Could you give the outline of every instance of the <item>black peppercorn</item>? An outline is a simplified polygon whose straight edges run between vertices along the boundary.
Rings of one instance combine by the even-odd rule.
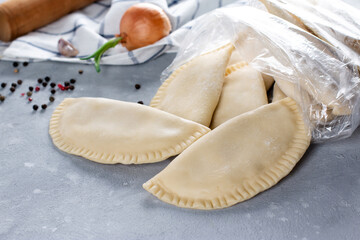
[[[16,67],[14,68],[18,67],[19,63],[17,62],[13,62],[13,67]]]
[[[26,67],[27,67],[29,63],[27,62],[23,62],[23,66]]]
[[[5,98],[7,97],[0,95],[0,100],[1,102],[5,101]]]
[[[48,105],[45,104],[41,105],[41,107],[42,109],[46,109],[48,107],[46,106]]]
[[[1,87],[4,88],[7,86],[7,83],[3,82],[2,84],[1,82]]]
[[[11,86],[15,88],[17,87],[17,84],[16,83],[12,83]]]
[[[53,88],[51,91],[51,94],[55,94],[56,92],[55,88],[54,90]]]
[[[32,96],[32,92],[27,92],[27,96],[30,97]]]
[[[50,102],[54,102],[55,100],[55,98],[51,96],[50,95],[49,100]]]
[[[44,78],[46,82],[49,82],[51,80],[50,77],[47,76]]]
[[[64,86],[67,87],[71,84],[68,82],[64,82]]]
[[[74,90],[75,88],[76,87],[72,85],[70,86],[69,87],[70,90]]]
[[[17,81],[18,85],[20,85],[24,82],[21,80],[19,80]]]
[[[139,101],[136,103],[140,104],[144,104],[143,101]]]
[[[70,83],[73,84],[77,83],[76,82],[76,80],[74,79],[70,79]]]
[[[48,86],[47,85],[47,82],[43,82],[42,85],[44,87]]]
[[[32,92],[34,89],[31,85],[29,88],[29,92],[30,90]]]
[[[51,82],[50,84],[51,88],[55,88],[56,87],[56,83],[55,82]]]
[[[78,72],[79,74],[83,74],[83,70],[79,70]]]
[[[135,84],[135,89],[140,89],[141,87],[141,85],[139,84]]]
[[[33,105],[33,110],[37,111],[38,109],[38,105]]]
[[[40,78],[36,81],[40,84],[42,84],[43,80],[43,79]]]
[[[11,92],[15,92],[16,89],[13,87],[11,87],[10,90]]]

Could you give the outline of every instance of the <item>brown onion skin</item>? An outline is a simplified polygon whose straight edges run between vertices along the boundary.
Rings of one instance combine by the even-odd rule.
[[[134,5],[127,10],[122,17],[120,24],[120,36],[124,38],[120,43],[130,51],[139,48],[152,44],[169,34],[171,30],[171,24],[165,12],[159,7],[153,4],[147,3],[140,3]]]

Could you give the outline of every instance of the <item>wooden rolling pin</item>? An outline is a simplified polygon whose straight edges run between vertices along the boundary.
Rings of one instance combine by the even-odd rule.
[[[1,4],[0,5],[0,40],[8,42],[18,37],[28,33],[36,29],[52,22],[71,12],[84,7],[95,1],[96,0],[8,0]]]

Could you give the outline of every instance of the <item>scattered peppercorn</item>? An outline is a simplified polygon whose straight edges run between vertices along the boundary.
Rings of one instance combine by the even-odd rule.
[[[54,102],[55,100],[55,98],[51,96],[50,95],[49,100],[50,102]]]
[[[18,73],[19,71],[19,69],[15,68],[14,71],[14,73]]]
[[[143,101],[139,101],[136,103],[140,104],[144,104]]]
[[[35,90],[36,92],[40,91],[40,87],[36,87]]]
[[[65,88],[62,84],[58,84],[58,88],[63,91],[65,90]]]
[[[75,88],[76,87],[72,85],[70,86],[69,87],[70,90],[74,90]]]
[[[54,90],[53,88],[51,91],[51,94],[55,94],[56,92],[55,88]]]
[[[24,96],[25,94],[26,93],[21,93],[21,96]]]
[[[50,77],[47,76],[44,78],[46,82],[49,82],[51,80]]]
[[[79,74],[83,74],[83,70],[79,70],[78,72]]]
[[[28,91],[30,92],[27,92],[27,96],[30,97],[32,96],[32,92]]]
[[[29,63],[27,62],[23,62],[23,66],[26,67],[27,67]]]
[[[7,86],[7,83],[3,82],[2,84],[1,82],[1,87],[4,88]]]
[[[47,85],[47,82],[43,82],[42,85],[44,87],[48,86]]]
[[[33,110],[37,111],[38,109],[38,105],[33,105]]]
[[[11,92],[15,92],[16,89],[13,87],[11,87],[10,90]]]
[[[56,87],[56,83],[55,82],[51,82],[53,83],[50,83],[51,88],[55,88]]]
[[[5,101],[6,97],[1,95],[0,96],[0,100],[1,102]]]
[[[41,108],[45,110],[47,107],[47,106],[48,105],[44,104],[40,106],[42,107]]]
[[[31,85],[29,88],[29,91],[33,91],[34,89]]]
[[[36,81],[40,84],[42,84],[43,80],[43,79],[40,78]]]
[[[74,79],[70,79],[70,83],[73,84],[77,83],[76,82],[76,80]]]
[[[71,84],[69,82],[64,82],[65,87],[67,87]]]
[[[11,86],[15,88],[17,87],[17,84],[16,83],[12,83]]]
[[[18,67],[19,63],[17,62],[13,62],[13,67],[16,67],[14,68]]]
[[[19,80],[17,81],[18,85],[20,85],[24,82],[21,80]]]
[[[135,89],[140,89],[141,87],[141,85],[139,84],[135,84]]]
[[[30,102],[32,102],[33,99],[29,97],[28,100]]]

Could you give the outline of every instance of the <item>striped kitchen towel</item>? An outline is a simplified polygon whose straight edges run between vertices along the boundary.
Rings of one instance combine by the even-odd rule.
[[[139,2],[151,2],[163,8],[170,18],[173,30],[171,34],[152,45],[131,51],[127,51],[121,44],[107,52],[102,59],[101,64],[124,65],[129,65],[143,63],[155,58],[167,51],[175,51],[181,40],[192,25],[192,20],[205,13],[222,6],[235,2],[235,0],[158,0],[140,1],[118,0],[100,0],[79,11],[69,14],[57,21],[8,43],[0,42],[0,57],[5,60],[14,60],[14,59],[31,61],[40,60],[45,60],[69,62],[90,63],[90,61],[82,61],[77,57],[83,57],[91,54],[104,43],[119,33],[119,23],[124,12],[132,5]],[[79,51],[79,55],[75,58],[67,58],[60,55],[57,49],[57,42],[61,37],[71,42]],[[246,5],[249,0],[238,0],[236,4]]]

